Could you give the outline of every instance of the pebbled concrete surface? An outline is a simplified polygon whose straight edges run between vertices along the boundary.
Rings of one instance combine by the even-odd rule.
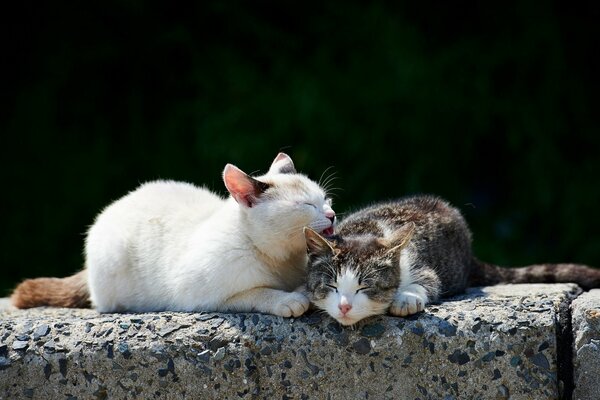
[[[599,383],[600,373],[600,289],[594,289],[583,294],[573,301],[571,308],[572,310],[572,328],[574,333],[573,350],[574,382],[575,387],[573,394],[573,399],[591,399],[595,400],[600,399],[600,387]]]
[[[378,317],[357,325],[354,330],[342,327],[324,314],[313,313],[294,320],[259,314],[173,313],[123,314],[99,314],[91,310],[45,309],[0,312],[0,398],[69,399],[155,398],[306,399],[451,399],[468,398],[491,399],[550,399],[559,397],[557,370],[557,336],[561,314],[580,290],[573,284],[540,285],[507,285],[472,289],[465,295],[428,307],[424,313],[410,318]]]

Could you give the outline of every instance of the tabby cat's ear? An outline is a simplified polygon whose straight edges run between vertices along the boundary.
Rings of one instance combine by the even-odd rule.
[[[332,255],[336,254],[336,250],[332,244],[315,231],[305,226],[304,233],[306,240],[308,254],[313,255],[322,256],[325,255]]]
[[[270,168],[268,174],[284,173],[282,174],[291,173],[297,173],[292,160],[287,154],[280,152],[274,160]]]
[[[231,195],[240,205],[251,208],[255,204],[257,199],[271,186],[267,183],[259,181],[251,177],[238,168],[231,164],[227,164],[224,169],[223,174],[223,179],[227,189]]]
[[[400,227],[388,240],[390,247],[393,243],[393,247],[388,250],[388,253],[394,253],[398,252],[404,248],[409,242],[413,235],[415,228],[414,222],[409,222]]]

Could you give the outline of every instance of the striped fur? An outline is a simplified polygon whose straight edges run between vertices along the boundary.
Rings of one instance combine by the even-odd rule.
[[[325,238],[313,232],[307,232],[309,260],[308,290],[312,301],[344,325],[350,325],[369,315],[381,314],[387,310],[393,315],[406,316],[423,310],[426,303],[463,292],[467,286],[491,285],[502,283],[540,283],[573,282],[585,289],[600,287],[600,270],[577,264],[543,264],[517,268],[505,268],[482,262],[473,257],[471,247],[471,234],[465,220],[458,210],[439,198],[431,196],[417,196],[371,206],[351,214],[338,225],[338,235]],[[341,307],[342,297],[347,304]]]

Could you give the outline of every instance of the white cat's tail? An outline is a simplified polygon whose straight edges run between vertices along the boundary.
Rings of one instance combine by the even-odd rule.
[[[11,296],[11,301],[14,306],[18,308],[29,308],[41,306],[63,307],[74,308],[90,308],[90,297],[87,282],[87,271],[83,270],[76,274],[65,278],[43,278],[29,279],[24,281],[16,287]]]

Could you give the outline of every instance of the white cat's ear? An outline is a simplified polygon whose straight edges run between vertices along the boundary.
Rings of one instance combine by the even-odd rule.
[[[306,227],[304,229],[304,234],[306,239],[307,249],[308,253],[314,255],[327,255],[329,254],[334,255],[339,251],[334,248],[334,245],[327,240],[318,233],[310,228]]]
[[[257,199],[268,189],[270,185],[264,182],[259,181],[251,177],[238,168],[231,164],[227,164],[224,169],[223,174],[223,179],[227,189],[231,195],[239,204],[250,208],[255,204]]]
[[[394,253],[399,251],[405,247],[409,242],[413,235],[416,226],[415,226],[414,222],[409,222],[400,227],[387,241],[389,243],[384,243],[384,245],[389,246],[394,245],[387,251],[390,253]]]
[[[296,173],[296,170],[292,160],[287,154],[280,152],[274,160],[270,168],[268,174],[284,173],[282,174],[291,173]]]

